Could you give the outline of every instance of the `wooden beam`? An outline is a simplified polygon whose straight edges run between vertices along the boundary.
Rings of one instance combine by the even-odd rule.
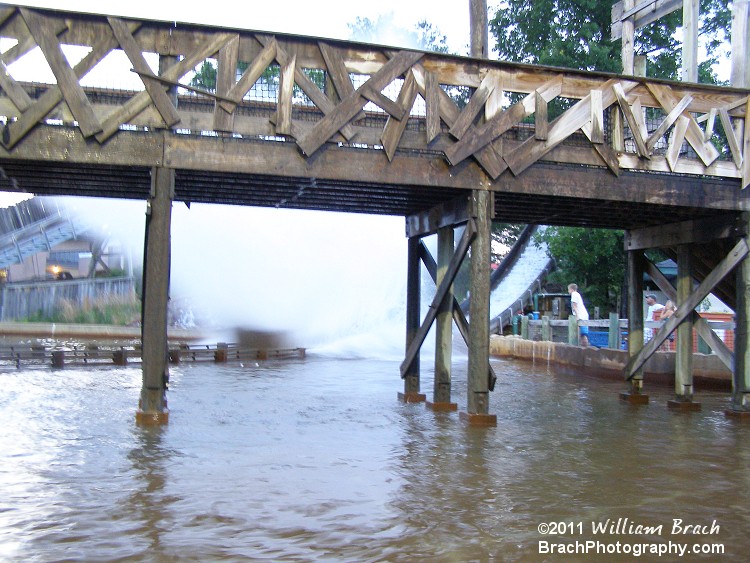
[[[454,296],[452,312],[454,321],[465,343],[469,345],[469,322]],[[434,282],[437,282],[437,266],[436,262],[427,248],[421,241],[420,244],[420,256],[427,270]],[[488,375],[489,391],[494,390],[495,384],[497,379],[494,370],[490,364],[488,364]]]
[[[227,99],[227,95],[235,84],[239,58],[239,49],[240,39],[238,34],[233,39],[219,50],[216,89],[216,95]],[[213,126],[216,131],[231,132],[234,130],[234,111],[227,111],[220,103],[215,103]]]
[[[296,56],[292,56],[285,64],[281,66],[280,72],[279,87],[275,128],[276,133],[280,135],[291,135],[292,131],[292,107],[294,83],[294,76],[296,69]]]
[[[76,73],[69,65],[57,37],[48,32],[51,28],[47,23],[44,17],[33,11],[25,8],[18,8],[27,26],[40,48],[56,79],[64,99],[78,123],[83,135],[88,138],[99,132],[102,128],[92,108]]]
[[[406,127],[411,110],[416,99],[418,89],[415,78],[412,73],[408,73],[407,77],[403,84],[396,103],[402,108],[404,115],[402,119],[398,119],[391,115],[388,119],[383,132],[382,138],[384,149],[389,160],[392,161],[401,138]]]
[[[699,0],[683,0],[683,4],[682,8],[683,14],[682,28],[683,34],[682,61],[682,68],[681,77],[683,82],[698,82],[698,42],[699,20]]]
[[[681,323],[691,318],[690,313],[739,262],[747,256],[749,250],[745,240],[741,239],[730,252],[703,281],[693,292],[688,300],[680,304],[672,317],[666,321],[662,328],[643,348],[638,355],[631,358],[625,368],[625,375],[627,380],[631,380],[636,373],[655,352],[673,330]]]
[[[406,233],[408,237],[423,237],[436,233],[439,229],[449,226],[456,226],[467,222],[470,217],[468,196],[456,198],[427,210],[406,217]]]
[[[747,0],[732,0],[731,48],[731,59],[730,84],[735,87],[742,88],[750,88],[750,2]]]
[[[632,24],[635,29],[639,29],[681,8],[683,0],[644,0],[634,3],[630,0],[630,6],[626,7],[626,2],[622,0],[613,4],[611,11],[611,38],[613,41],[619,39],[623,34],[623,24],[628,20],[632,18]]]
[[[239,80],[226,92],[225,97],[229,99],[220,101],[221,107],[228,113],[233,113],[236,107],[274,60],[277,54],[277,44],[274,37],[264,47],[251,63],[245,70]],[[289,64],[291,58],[285,58],[284,62],[279,64],[285,65]]]
[[[405,358],[400,367],[402,378],[410,371],[412,363],[418,355],[421,347],[438,313],[439,305],[448,293],[469,248],[471,242],[476,234],[476,228],[472,219],[467,226],[446,271],[445,276],[438,288],[422,324],[411,341],[406,352]]]
[[[118,18],[107,17],[109,24],[122,49],[139,75],[154,105],[169,129],[182,120],[180,116],[164,88],[158,81],[153,80],[154,76],[142,53],[141,49],[130,32],[125,21]]]
[[[654,248],[663,248],[686,244],[696,244],[707,243],[717,239],[734,238],[741,236],[745,236],[743,223],[739,215],[733,214],[726,217],[717,217],[674,223],[668,223],[653,227],[627,231],[625,238],[625,250],[644,250]]]
[[[613,84],[613,90],[617,99],[618,104],[630,128],[637,150],[639,156],[645,158],[649,158],[650,154],[647,148],[643,133],[644,129],[642,113],[639,100],[635,99],[638,103],[637,108],[631,107],[626,98],[623,90],[621,84]]]
[[[650,154],[658,141],[677,120],[687,108],[692,100],[692,96],[686,94],[680,101],[651,134],[646,141],[646,147]]]
[[[474,92],[469,101],[461,111],[458,117],[451,127],[449,131],[453,136],[459,139],[466,135],[466,133],[476,117],[482,110],[485,103],[496,86],[500,84],[499,73],[497,70],[490,70],[482,80],[478,88]]]
[[[427,144],[431,143],[441,132],[440,117],[440,94],[441,90],[435,74],[431,72],[424,72],[424,96],[426,107],[426,140]],[[411,75],[414,76],[413,70]]]
[[[708,321],[693,310],[691,314],[690,322],[700,337],[703,338],[724,365],[733,372],[734,360],[734,354],[719,337],[711,327]],[[651,261],[646,260],[646,272],[667,297],[676,303],[680,303],[677,297],[677,290]]]
[[[351,120],[363,107],[367,99],[360,95],[359,90],[349,95],[338,104],[335,109],[318,122],[309,133],[296,142],[305,155],[310,156],[321,146],[337,131]],[[369,88],[380,91],[397,77],[402,75],[423,56],[423,53],[411,51],[400,51],[365,82],[360,88]]]

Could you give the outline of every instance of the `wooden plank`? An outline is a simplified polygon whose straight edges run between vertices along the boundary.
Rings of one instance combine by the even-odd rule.
[[[743,157],[742,180],[742,189],[747,188],[750,184],[750,95],[747,99],[745,108],[744,131]]]
[[[181,118],[174,105],[161,84],[151,79],[153,75],[151,69],[143,56],[141,49],[130,32],[125,21],[118,18],[107,17],[109,24],[122,49],[128,57],[134,68],[138,73],[157,110],[168,128],[180,122]]]
[[[648,0],[640,1],[632,7],[627,9],[623,8],[623,1],[621,0],[614,4],[611,11],[612,22],[611,29],[611,38],[613,41],[622,38],[622,32],[623,24],[627,19],[632,18],[632,24],[634,28],[639,29],[656,21],[661,18],[682,7],[682,0]]]
[[[400,369],[402,378],[408,373],[437,315],[440,305],[448,294],[471,243],[477,232],[473,218],[467,224],[463,235],[449,264],[443,279],[437,290],[423,322],[410,342]]]
[[[595,142],[593,137],[592,122],[582,125],[581,130],[592,143],[593,148],[610,170],[617,176],[619,176],[620,168],[619,160],[617,152],[603,142]]]
[[[699,0],[683,0],[682,43],[682,63],[681,80],[684,82],[698,82],[698,42],[699,20]]]
[[[474,158],[478,161],[491,178],[496,179],[507,167],[506,163],[502,160],[492,146],[488,145],[473,154]],[[439,99],[439,111],[442,118],[449,127],[454,123],[459,114],[459,110],[453,100],[449,97],[445,91],[438,87],[437,92]],[[411,68],[421,92],[424,93],[425,89],[425,78],[426,72],[424,68],[420,63]],[[470,127],[469,132],[473,133],[474,129]]]
[[[649,158],[649,154],[642,133],[642,127],[641,123],[643,120],[641,111],[641,120],[637,118],[635,112],[626,99],[625,94],[620,84],[613,84],[613,90],[617,99],[620,108],[631,130],[639,157]],[[638,107],[640,110],[640,103],[638,100]]]
[[[689,119],[688,126],[684,137],[693,148],[706,166],[710,166],[719,156],[719,152],[710,142],[706,142],[703,137],[703,132],[686,109],[682,115]],[[670,113],[676,107],[679,102],[668,86],[647,82],[646,85],[663,109]]]
[[[589,94],[552,122],[547,141],[538,141],[532,137],[526,140],[509,154],[504,157],[514,175],[518,175],[568,137],[589,122],[591,113],[590,106],[591,95]],[[617,101],[613,86],[620,83],[616,78],[604,83],[601,88],[603,110]],[[623,94],[635,87],[636,83],[630,82],[621,87]]]
[[[539,93],[535,91],[534,95],[535,105],[535,139],[543,141],[548,139],[548,128],[549,127],[547,115],[547,103]]]
[[[8,149],[12,148],[35,126],[57,106],[63,99],[63,94],[57,85],[50,87],[17,121],[9,123],[7,127],[8,137],[3,143]],[[73,71],[80,80],[102,60],[118,45],[116,40],[110,29],[106,28],[107,32],[94,44],[90,52],[76,64]],[[135,31],[141,24],[132,22],[129,26],[131,32]]]
[[[728,111],[722,108],[719,111],[720,120],[724,130],[734,162],[738,169],[742,170],[742,165],[743,157],[739,139],[737,139],[736,133],[733,129]]]
[[[673,316],[667,320],[658,333],[650,340],[645,345],[638,355],[632,357],[624,369],[626,379],[631,380],[637,372],[676,328],[680,324],[691,318],[691,313],[698,305],[726,275],[730,273],[739,262],[747,256],[749,250],[745,240],[741,239],[729,253],[690,295],[689,299],[679,305]]]
[[[277,54],[277,44],[275,39],[271,39],[252,62],[245,70],[240,78],[230,89],[225,96],[235,103],[223,101],[219,103],[227,113],[233,113],[237,104],[239,104],[263,73],[273,61]],[[279,64],[287,64],[289,60],[285,60],[285,62]]]
[[[704,129],[704,141],[709,142],[713,135],[715,123],[715,119],[717,114],[717,108],[711,108],[710,112],[701,117],[705,117],[706,125]],[[698,119],[699,124],[704,120]]]
[[[672,171],[676,170],[677,163],[681,149],[689,123],[689,120],[684,115],[680,115],[674,128],[672,137],[666,153],[666,159]]]
[[[597,90],[591,90],[591,118],[590,133],[588,135],[590,141],[595,144],[604,144],[604,117],[601,91]]]
[[[692,311],[689,321],[693,326],[698,334],[704,339],[726,367],[733,371],[734,357],[733,353],[728,349],[726,345],[718,336],[711,327],[709,323],[696,312]],[[677,291],[656,266],[650,261],[646,259],[646,272],[653,280],[662,292],[673,302],[678,303],[677,295]]]
[[[401,119],[390,116],[385,126],[382,138],[384,149],[389,160],[392,161],[397,147],[408,122],[409,114],[416,98],[418,88],[413,74],[409,72],[399,94],[397,102],[404,111],[405,117]]]
[[[536,110],[536,94],[540,95],[545,102],[549,102],[560,94],[562,88],[563,78],[560,74],[543,85],[538,89],[490,120],[473,130],[471,134],[460,140],[445,151],[446,157],[454,166],[487,145],[525,118],[531,115]]]
[[[426,140],[429,145],[441,132],[440,115],[440,88],[435,74],[426,71],[424,77],[425,81],[424,96],[426,107]]]
[[[295,82],[317,107],[322,113],[326,115],[334,110],[335,105],[325,94],[298,66],[295,71]],[[287,63],[290,57],[281,46],[276,45],[276,59],[278,63],[282,65]],[[339,130],[346,140],[351,140],[355,135],[355,131],[351,126],[346,125]],[[256,34],[256,38],[262,45],[267,46],[273,42],[275,43],[275,38],[267,35]]]
[[[666,117],[648,138],[646,142],[646,145],[649,155],[658,141],[675,122],[692,101],[692,96],[686,95],[681,99],[679,103]]]
[[[0,87],[5,92],[16,107],[21,112],[25,111],[31,106],[32,101],[22,86],[17,83],[10,74],[4,62],[0,59]]]
[[[453,297],[452,312],[453,319],[467,347],[469,343],[469,323],[457,300]],[[436,262],[423,242],[420,240],[420,257],[433,281],[437,284],[437,266]],[[496,380],[496,376],[492,366],[488,361],[488,389],[493,391]]]
[[[219,50],[217,75],[216,94],[225,98],[235,83],[239,57],[239,35],[235,35],[235,37]],[[213,129],[217,131],[232,132],[234,127],[234,112],[229,112],[221,106],[217,99],[214,109]]]
[[[734,238],[745,235],[744,223],[735,215],[725,218],[714,217],[675,223],[668,223],[652,227],[626,231],[625,250],[645,250],[653,248],[663,248],[685,244],[701,244],[724,238]]]
[[[226,33],[221,33],[211,36],[211,40],[199,46],[196,50],[168,68],[162,75],[166,80],[177,80],[192,70],[200,62],[213,55],[232,40],[236,34]],[[119,130],[120,125],[126,123],[149,106],[150,95],[144,91],[133,96],[125,105],[110,113],[102,123],[102,131],[95,136],[101,144]]]
[[[332,82],[340,100],[345,98],[354,92],[354,88],[348,71],[342,58],[337,49],[320,40],[318,46],[325,62],[326,66],[326,70]],[[354,121],[366,117],[363,110],[352,119]]]
[[[19,8],[26,25],[42,51],[57,81],[59,87],[67,104],[76,120],[83,135],[87,138],[92,136],[102,129],[75,72],[70,67],[58,41],[57,37],[48,32],[48,27],[44,18],[35,12],[25,8]]]
[[[292,130],[292,107],[294,80],[294,76],[296,68],[296,55],[290,58],[281,68],[280,72],[279,95],[277,106],[277,120],[275,126],[277,135],[290,135]]]
[[[298,140],[298,145],[305,155],[311,155],[343,126],[347,124],[362,108],[367,101],[357,90],[341,101],[337,107],[323,118],[306,136]],[[400,51],[365,82],[360,88],[367,87],[380,91],[395,78],[402,75],[423,56],[423,53],[408,51]]]
[[[482,110],[486,101],[495,87],[500,82],[498,71],[493,69],[488,72],[481,82],[479,87],[472,95],[468,103],[463,109],[449,131],[456,138],[463,138],[476,117]]]
[[[370,87],[364,87],[360,90],[360,94],[365,98],[378,106],[392,116],[399,120],[403,120],[406,116],[405,109],[400,105],[378,91],[373,89]]]

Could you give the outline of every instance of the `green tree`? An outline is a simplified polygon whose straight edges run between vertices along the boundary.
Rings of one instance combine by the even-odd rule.
[[[611,41],[611,8],[615,1],[601,2],[589,0],[502,0],[496,15],[489,21],[489,28],[496,41],[495,49],[501,60],[556,66],[594,71],[621,72],[621,41]],[[682,21],[682,12],[678,10],[636,31],[634,48],[636,54],[648,57],[647,74],[653,77],[677,79],[681,56],[680,45],[675,38],[676,32]],[[712,70],[722,46],[727,43],[731,16],[728,0],[700,0],[700,37],[709,58],[699,66],[699,80],[715,83],[716,77]]]
[[[561,227],[549,227],[535,235],[535,243],[546,243],[549,255],[555,259],[557,269],[547,278],[550,282],[559,283],[565,286],[570,283],[577,283],[589,304],[602,308],[602,313],[618,312],[622,284],[624,279],[625,267],[624,235],[622,231],[616,230]]]

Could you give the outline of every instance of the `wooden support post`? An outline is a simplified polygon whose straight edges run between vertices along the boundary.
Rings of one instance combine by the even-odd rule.
[[[529,340],[529,319],[527,315],[523,315],[521,318],[521,338],[525,340]]]
[[[619,315],[616,313],[610,313],[609,316],[608,345],[609,349],[619,350],[620,348],[621,334],[619,324]]]
[[[52,362],[52,368],[64,368],[65,358],[65,350],[54,350],[51,352]]]
[[[214,359],[216,363],[223,363],[227,362],[228,358],[228,344],[221,342],[217,344],[217,348],[214,354]]]
[[[406,350],[408,350],[420,327],[421,272],[420,255],[419,247],[420,243],[419,237],[409,237],[408,242],[407,273],[406,322]],[[404,381],[404,392],[398,394],[400,400],[407,402],[422,402],[426,401],[426,396],[420,393],[420,359],[418,353],[406,373],[402,374]]]
[[[577,317],[574,315],[569,315],[568,320],[568,345],[579,346],[579,331]]]
[[[750,88],[750,37],[750,0],[732,0],[731,52],[731,65],[730,84],[735,87],[740,88]]]
[[[171,210],[175,175],[174,170],[155,166],[152,170],[152,193],[149,199],[146,223],[144,262],[142,329],[143,356],[143,381],[139,409],[136,414],[136,421],[141,424],[164,424],[168,422],[168,413],[166,397],[166,390],[168,382],[168,362],[167,317],[170,265]]]
[[[622,21],[622,46],[621,51],[622,73],[628,75],[634,75],[634,37],[635,29],[633,16]],[[635,0],[623,0],[623,11],[626,12],[633,8]]]
[[[488,13],[486,0],[470,0],[469,6],[470,12],[470,54],[472,58],[478,58],[487,59],[489,56],[488,41]]]
[[[734,356],[735,360],[732,384],[732,396],[731,407],[726,412],[727,416],[750,420],[750,256],[746,256],[736,269],[736,308]],[[743,218],[746,222],[750,221],[750,214],[744,213]]]
[[[629,250],[627,254],[628,304],[628,356],[632,358],[638,355],[644,346],[643,282],[644,258],[643,250]],[[631,404],[648,404],[648,395],[643,394],[643,369],[640,369],[631,379],[629,391],[621,393],[619,398]]]
[[[552,328],[550,322],[550,317],[546,315],[542,317],[541,334],[541,340],[546,342],[550,342],[553,340],[552,335]]]
[[[668,407],[683,410],[700,410],[700,403],[693,402],[693,323],[687,320],[677,327],[677,341],[675,371],[675,399],[668,402]],[[689,298],[693,288],[693,283],[691,273],[690,245],[683,244],[678,247],[677,303],[683,303]]]
[[[492,195],[488,190],[473,190],[472,195],[472,213],[476,222],[476,234],[471,245],[471,288],[469,340],[467,384],[467,413],[461,412],[461,418],[471,425],[482,426],[495,426],[497,422],[496,415],[489,415],[489,387],[487,373],[487,367],[489,360],[489,308],[490,286],[490,259]]]
[[[457,404],[451,402],[451,379],[453,306],[454,300],[453,287],[452,285],[439,306],[436,321],[435,371],[434,376],[433,401],[425,405],[435,411],[457,410]],[[454,247],[454,231],[452,225],[438,229],[438,256],[436,278],[436,285],[440,286],[447,273],[449,264],[453,257]]]
[[[683,0],[683,26],[682,69],[681,77],[682,81],[698,83],[698,39],[699,17],[699,0]]]
[[[126,366],[128,361],[127,354],[127,350],[122,348],[119,350],[115,350],[112,355],[114,364],[120,366]]]

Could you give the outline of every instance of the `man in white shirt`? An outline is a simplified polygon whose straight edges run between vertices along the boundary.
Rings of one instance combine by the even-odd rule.
[[[648,294],[645,299],[648,306],[645,321],[658,321],[660,311],[665,307],[658,303],[655,294]],[[656,332],[653,328],[646,327],[644,330],[644,343],[651,339],[652,339]]]
[[[589,321],[589,315],[585,306],[581,294],[576,290],[578,289],[577,284],[572,283],[568,285],[568,290],[571,297],[571,308],[573,313],[579,322],[580,340],[580,344],[583,346],[588,346],[589,342],[588,337],[588,332],[589,332],[587,324],[580,325],[580,321]]]

